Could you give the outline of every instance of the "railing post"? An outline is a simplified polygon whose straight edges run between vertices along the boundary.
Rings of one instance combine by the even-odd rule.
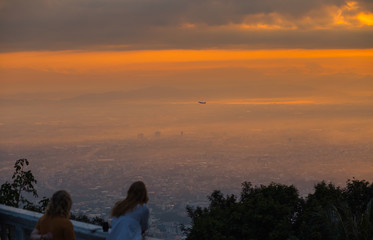
[[[23,239],[21,240],[25,239],[25,234],[24,230],[21,225],[17,224],[15,227],[15,233],[16,231],[15,236],[16,238],[14,239]]]
[[[3,224],[1,224],[1,239],[4,240],[2,239],[7,240],[8,238],[7,234],[8,232],[9,230],[7,225]]]

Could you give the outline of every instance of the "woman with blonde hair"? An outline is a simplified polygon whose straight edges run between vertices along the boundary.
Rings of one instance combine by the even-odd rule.
[[[149,214],[149,210],[147,206],[148,198],[147,191],[145,185],[142,181],[133,182],[128,191],[126,198],[122,200],[117,202],[112,209],[111,214],[113,218],[112,224],[112,228],[108,237],[107,240],[117,240],[121,239],[132,240],[140,240],[142,236],[148,227]]]
[[[56,240],[75,240],[75,235],[71,221],[69,220],[71,207],[72,207],[72,201],[69,193],[63,190],[55,192],[50,200],[45,213],[39,220],[35,228],[31,234],[31,240],[47,240],[51,239]]]

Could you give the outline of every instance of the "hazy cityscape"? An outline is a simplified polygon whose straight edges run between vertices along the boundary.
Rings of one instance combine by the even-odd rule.
[[[314,190],[312,185],[323,180],[343,185],[348,178],[372,180],[373,168],[371,164],[373,153],[371,114],[365,107],[343,108],[326,108],[311,106],[230,106],[210,105],[200,106],[196,103],[188,105],[153,105],[149,111],[155,113],[149,118],[144,118],[141,125],[149,128],[136,127],[131,119],[116,112],[114,118],[122,119],[121,124],[135,126],[121,136],[113,135],[115,131],[119,133],[124,130],[111,119],[105,124],[97,120],[111,110],[106,109],[93,119],[89,120],[94,108],[86,105],[86,112],[79,115],[88,127],[81,129],[62,117],[67,110],[45,118],[45,123],[37,122],[37,112],[30,112],[27,120],[11,121],[10,117],[3,116],[1,129],[2,141],[0,148],[0,170],[2,182],[10,179],[14,161],[20,158],[27,158],[30,162],[30,168],[38,181],[37,186],[39,197],[50,196],[56,189],[67,189],[73,197],[73,213],[101,217],[109,221],[110,210],[114,203],[124,197],[127,189],[132,182],[139,179],[145,182],[149,191],[151,214],[151,227],[148,234],[163,239],[181,239],[180,224],[189,224],[185,206],[208,206],[207,196],[215,189],[221,190],[224,194],[239,193],[242,182],[249,181],[256,185],[274,182],[296,185],[303,197]],[[90,140],[68,138],[73,131],[78,136],[82,132],[87,136],[94,133],[95,128],[103,134]],[[189,116],[189,121],[199,122],[192,127],[187,124],[182,125],[182,118]],[[125,115],[135,117],[137,113],[135,108],[126,108]],[[229,115],[226,123],[221,122],[222,118],[213,118],[220,115]],[[173,114],[167,113],[167,118],[163,119],[167,108],[174,110]],[[22,144],[11,144],[15,137]],[[16,134],[25,133],[23,141]],[[61,119],[61,122],[52,122],[55,117]],[[335,119],[345,119],[342,123]],[[59,138],[52,135],[58,132]],[[156,127],[153,121],[158,120]]]
[[[71,193],[73,200],[72,212],[110,221],[110,208],[119,200],[125,197],[127,189],[134,180],[144,180],[149,193],[150,223],[149,235],[164,240],[183,240],[180,224],[189,224],[186,206],[208,206],[208,195],[219,189],[225,194],[239,194],[244,180],[256,185],[274,182],[295,186],[303,197],[312,192],[314,184],[324,180],[342,186],[351,178],[373,180],[373,2],[365,0],[347,0],[299,1],[277,0],[218,1],[214,0],[186,1],[75,0],[71,1],[43,0],[0,1],[0,183],[11,180],[14,163],[21,158],[27,158],[37,182],[39,201],[43,196],[50,197],[55,190],[64,189]]]

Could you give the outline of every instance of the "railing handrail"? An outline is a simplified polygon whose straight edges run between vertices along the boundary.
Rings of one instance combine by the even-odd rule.
[[[16,239],[28,239],[27,232],[31,231],[35,228],[36,224],[39,219],[43,214],[23,209],[16,208],[0,204],[0,223],[3,230],[6,225],[13,227],[11,229],[15,229],[15,233],[11,233],[11,235],[14,235]],[[97,225],[80,222],[72,220],[71,221],[74,227],[74,231],[76,235],[77,240],[84,239],[101,240],[106,239],[108,233],[102,231],[102,227]],[[4,235],[4,231],[2,231],[1,239],[6,239]]]

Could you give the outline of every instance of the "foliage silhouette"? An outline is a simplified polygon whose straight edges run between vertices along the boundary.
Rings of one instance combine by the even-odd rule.
[[[40,206],[36,206],[30,201],[24,197],[24,193],[31,193],[34,197],[38,197],[37,191],[34,186],[37,182],[32,173],[30,169],[26,171],[26,167],[29,165],[29,161],[26,159],[20,159],[15,162],[14,169],[15,169],[12,177],[13,183],[6,182],[1,185],[0,198],[0,203],[10,206],[17,207],[17,208],[22,207],[25,209],[37,210],[41,211],[45,209],[46,204],[44,199],[40,201],[41,205]]]
[[[214,191],[208,198],[210,202],[209,207],[203,209],[198,207],[195,209],[187,207],[188,216],[192,219],[192,226],[189,228],[182,228],[187,235],[187,239],[287,239],[294,236],[293,225],[297,218],[296,214],[297,210],[301,204],[301,200],[298,195],[298,192],[294,186],[289,186],[273,183],[267,186],[262,185],[258,187],[254,187],[248,182],[242,183],[242,189],[240,201],[233,195],[227,195],[225,198],[220,191]]]
[[[23,193],[31,193],[33,197],[37,198],[38,196],[37,191],[34,185],[38,183],[37,182],[30,169],[26,171],[26,167],[29,165],[29,161],[26,159],[20,159],[15,162],[14,169],[15,169],[12,178],[13,182],[11,183],[7,181],[1,185],[0,190],[0,204],[2,204],[18,208],[22,207],[24,209],[41,213],[45,212],[49,202],[49,198],[43,197],[43,199],[38,202],[38,205],[32,203],[32,202],[25,198]],[[71,219],[75,220],[99,225],[103,224],[104,220],[100,217],[90,218],[85,215],[76,215],[72,214]]]
[[[220,191],[214,191],[208,198],[210,205],[206,208],[197,207],[193,208],[187,205],[187,212],[191,220],[191,227],[181,227],[189,240],[200,239],[273,239],[336,240],[373,240],[373,185],[366,180],[347,180],[345,189],[338,187],[331,183],[321,182],[315,185],[315,191],[304,198],[299,197],[296,187],[273,183],[266,186],[262,185],[253,187],[250,182],[243,182],[239,201],[235,195],[224,196]]]

